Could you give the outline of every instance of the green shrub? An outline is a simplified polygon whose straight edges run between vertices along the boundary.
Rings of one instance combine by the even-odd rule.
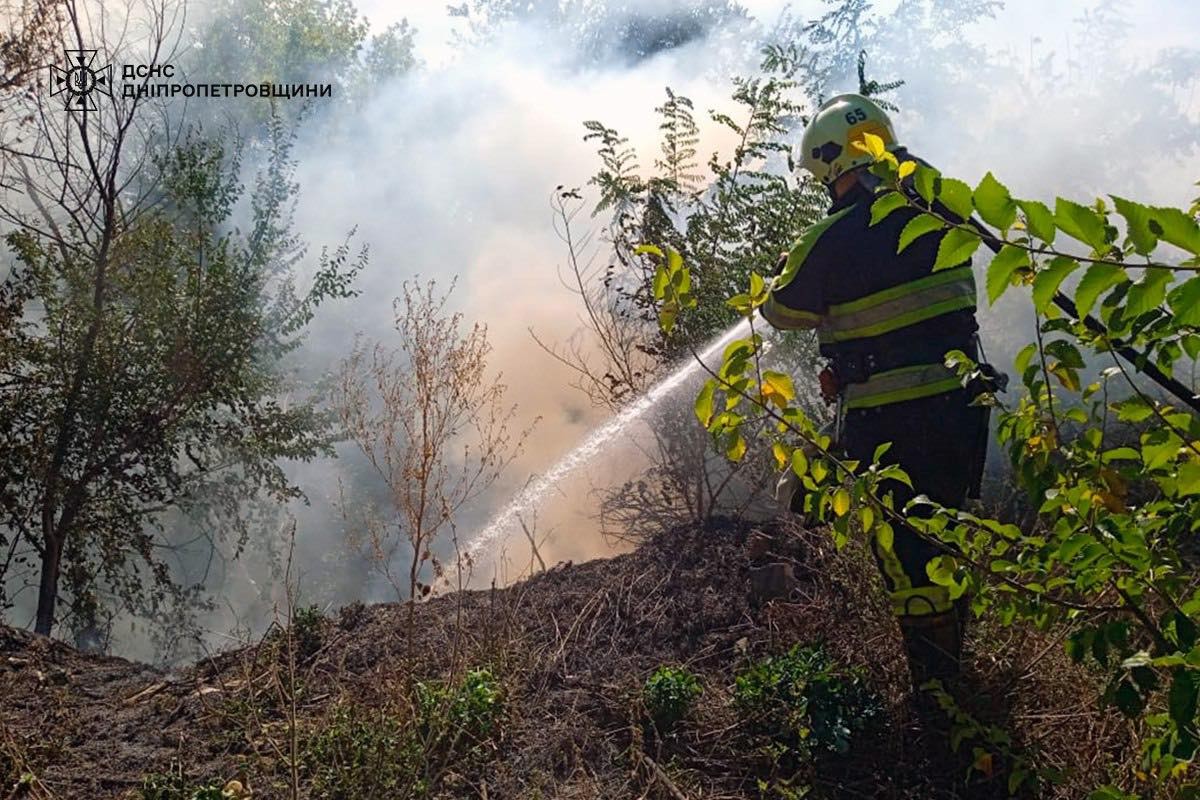
[[[420,682],[416,687],[417,707],[421,731],[426,741],[449,741],[452,747],[465,736],[472,741],[486,738],[493,730],[501,708],[501,692],[498,682],[489,670],[477,669],[467,672],[460,684],[449,686],[439,681]]]
[[[424,797],[435,788],[442,767],[453,759],[472,754],[474,746],[491,735],[496,726],[501,706],[501,693],[498,681],[487,669],[470,670],[459,683],[431,681],[416,684],[413,710],[396,713],[340,705],[308,742],[302,759],[312,782],[313,796],[329,800],[365,800],[401,797]]]
[[[773,742],[801,753],[809,753],[816,749],[844,754],[849,751],[855,735],[869,728],[882,711],[880,700],[866,687],[860,671],[838,666],[822,648],[794,646],[788,653],[770,657],[753,665],[735,679],[735,702],[747,726],[755,733],[769,737]]]
[[[420,760],[420,748],[410,728],[397,717],[382,711],[339,705],[321,728],[308,740],[303,757],[303,763],[312,783],[313,796],[335,800],[367,800],[394,796],[409,789],[414,782]]]
[[[702,692],[702,688],[696,676],[684,667],[660,666],[647,680],[643,688],[643,698],[648,714],[658,729],[665,732],[671,729],[691,712],[695,702]]]
[[[295,608],[293,613],[292,622],[292,630],[297,654],[302,658],[307,658],[318,652],[323,642],[323,632],[324,619],[319,609],[316,605]]]

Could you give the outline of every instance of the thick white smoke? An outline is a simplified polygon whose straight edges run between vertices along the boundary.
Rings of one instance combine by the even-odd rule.
[[[490,325],[494,359],[526,423],[539,414],[542,422],[498,495],[461,523],[467,535],[532,475],[543,473],[606,417],[570,385],[570,373],[534,345],[529,327],[547,341],[563,341],[580,330],[580,306],[555,276],[567,253],[552,229],[549,199],[556,185],[583,186],[598,166],[592,145],[582,141],[584,119],[598,119],[628,135],[647,167],[657,155],[656,107],[667,86],[693,99],[702,124],[701,159],[731,143],[705,121],[707,109],[729,109],[730,76],[755,71],[758,42],[786,7],[770,0],[744,3],[753,21],[736,21],[647,58],[581,59],[562,23],[535,16],[498,27],[488,41],[465,48],[452,40],[465,21],[449,15],[444,0],[396,4],[373,0],[360,6],[376,30],[404,16],[416,25],[421,69],[384,86],[363,110],[338,120],[338,137],[315,124],[297,147],[301,192],[296,229],[311,243],[337,243],[353,226],[371,249],[371,264],[359,283],[363,295],[319,316],[304,357],[318,369],[333,370],[358,335],[391,341],[392,301],[406,277],[460,278],[455,303],[468,317]],[[1019,195],[1051,200],[1056,192],[1083,198],[1110,191],[1164,204],[1190,201],[1200,174],[1200,96],[1193,43],[1200,40],[1200,18],[1189,0],[1152,0],[1124,10],[1126,24],[1110,24],[1112,10],[1096,15],[1094,3],[1014,1],[967,28],[966,38],[927,52],[906,37],[894,10],[939,4],[881,3],[876,11],[888,23],[869,62],[875,79],[908,81],[892,98],[901,106],[896,125],[910,147],[951,174],[973,183],[990,168]],[[293,470],[312,502],[296,510],[301,575],[344,546],[343,524],[332,503],[348,462],[325,461]],[[587,479],[569,484],[541,510],[540,525],[556,529],[547,557],[575,559],[603,554]],[[1002,352],[1012,352],[1031,335],[1024,312],[1010,302],[982,315],[985,336]],[[621,481],[637,470],[635,441],[607,460],[593,481]],[[387,600],[387,592],[348,572],[331,599]],[[790,8],[801,19],[821,14],[827,5],[809,1]],[[690,7],[684,2],[657,0],[642,13]],[[847,75],[829,90],[854,89],[854,76]],[[213,630],[228,625],[233,613],[208,623]]]

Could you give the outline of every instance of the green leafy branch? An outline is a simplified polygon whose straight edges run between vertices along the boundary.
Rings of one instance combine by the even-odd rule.
[[[1116,358],[1126,339],[1145,348],[1139,370],[1153,365],[1168,375],[1179,358],[1200,353],[1196,327],[1195,277],[1172,287],[1173,275],[1196,268],[1200,239],[1194,240],[1195,222],[1181,212],[1119,200],[1116,210],[1128,220],[1123,243],[1102,204],[1090,207],[1059,198],[1054,211],[1035,201],[1016,200],[990,173],[974,190],[912,161],[902,163],[867,139],[884,186],[871,211],[875,223],[904,208],[909,217],[899,236],[899,251],[929,232],[940,235],[936,270],[960,265],[988,238],[999,252],[988,270],[988,299],[994,303],[1011,286],[1028,286],[1038,320],[1037,337],[1015,360],[1027,393],[1009,408],[1000,403],[999,438],[1038,508],[1039,522],[1029,530],[915,498],[905,509],[894,509],[884,481],[909,482],[900,467],[880,465],[884,446],[866,469],[831,452],[832,443],[796,405],[791,376],[761,369],[762,337],[754,331],[753,316],[770,295],[771,283],[752,273],[748,288],[727,301],[732,310],[751,320],[751,336],[729,343],[696,400],[696,415],[732,461],[745,457],[749,427],[762,421],[778,468],[792,473],[804,489],[804,510],[829,525],[839,547],[848,540],[852,526],[887,545],[896,524],[908,524],[943,552],[928,565],[929,578],[957,597],[971,591],[976,612],[995,611],[1003,624],[1068,625],[1067,651],[1080,660],[1089,656],[1108,676],[1102,699],[1143,723],[1143,772],[1149,779],[1183,792],[1197,746],[1196,695],[1200,680],[1200,652],[1195,633],[1200,615],[1200,585],[1181,554],[1181,542],[1200,528],[1200,424],[1194,415],[1150,398],[1120,361],[1085,386],[1083,345]],[[686,266],[667,252],[656,276],[656,297],[666,313],[659,319],[666,331],[688,307]],[[1066,277],[1089,263],[1075,294],[1073,319],[1060,317],[1052,306]],[[1149,258],[1160,240],[1193,254],[1185,265],[1158,263]],[[1088,256],[1072,256],[1049,245],[1058,232],[1092,247]],[[952,351],[945,360],[967,382],[979,367],[963,354]],[[1135,255],[1148,258],[1142,279],[1129,279],[1123,259]],[[1110,382],[1114,377],[1133,389],[1127,399],[1110,400]],[[805,248],[803,236],[779,279],[798,268]],[[1002,232],[996,237],[968,222],[977,213]],[[1097,307],[1101,324],[1085,316]],[[1053,381],[1067,396],[1056,401]],[[1113,415],[1120,437],[1113,441]],[[919,505],[931,515],[914,516]]]

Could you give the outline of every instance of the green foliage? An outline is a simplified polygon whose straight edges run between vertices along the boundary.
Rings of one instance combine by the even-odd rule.
[[[1200,224],[1184,212],[1117,198],[1084,203],[1057,197],[1053,211],[1038,201],[1016,198],[991,172],[973,189],[914,162],[901,163],[868,133],[859,146],[877,159],[872,169],[883,181],[871,215],[875,223],[904,206],[921,213],[899,238],[898,249],[927,232],[946,230],[936,268],[954,266],[986,242],[999,251],[988,269],[988,298],[993,302],[1020,286],[1040,314],[1037,336],[1015,359],[1025,392],[1012,406],[987,393],[979,401],[1000,406],[998,436],[1041,515],[1031,530],[934,504],[919,496],[906,510],[893,507],[887,481],[909,482],[897,467],[880,467],[881,447],[870,465],[845,461],[793,400],[793,391],[758,366],[763,342],[756,333],[727,347],[720,367],[696,399],[699,422],[728,443],[727,454],[735,460],[747,450],[748,420],[764,414],[774,424],[766,431],[779,469],[791,469],[803,482],[806,512],[829,522],[839,546],[855,529],[886,543],[901,520],[955,553],[934,558],[927,568],[931,579],[958,597],[970,592],[976,612],[993,611],[1004,625],[1071,626],[1066,649],[1078,661],[1089,661],[1107,677],[1103,700],[1141,724],[1142,756],[1136,770],[1168,792],[1192,792],[1192,766],[1200,741],[1197,697],[1200,692],[1200,590],[1195,583],[1190,541],[1200,527],[1200,422],[1186,394],[1169,403],[1148,393],[1135,373],[1148,363],[1169,377],[1200,354]],[[749,318],[768,295],[755,284],[729,301]],[[965,384],[980,376],[978,365],[957,351],[946,357]],[[998,747],[994,733],[960,719],[968,734]],[[977,213],[1001,229],[994,235],[963,221]],[[1143,354],[1135,365],[1123,362],[1115,351],[1132,346]],[[1019,786],[1041,773],[1028,765],[1014,778]],[[1089,357],[1111,364],[1091,380]],[[901,181],[910,181],[917,196],[899,191]],[[1063,289],[1076,271],[1083,273],[1073,289]],[[1125,221],[1123,236],[1113,214]]]
[[[713,153],[705,175],[695,157],[700,124],[694,116],[691,100],[668,89],[666,101],[659,107],[662,157],[654,161],[654,172],[646,176],[626,138],[599,121],[587,121],[585,140],[597,142],[601,167],[590,181],[600,193],[594,213],[611,212],[611,244],[616,265],[605,274],[606,304],[624,319],[645,323],[638,348],[666,364],[718,334],[737,318],[725,299],[754,274],[768,276],[796,230],[818,218],[824,205],[824,188],[791,176],[788,133],[802,109],[790,99],[801,64],[796,53],[776,47],[765,50],[760,75],[734,79],[733,110],[711,112],[709,122],[731,135],[736,143],[730,154]],[[670,304],[660,329],[654,325],[656,303]],[[669,275],[686,282],[686,291],[680,293]],[[691,269],[681,275],[677,266],[686,260]],[[640,246],[651,241],[654,249]]]
[[[167,773],[155,773],[144,776],[138,791],[139,800],[228,800],[232,795],[224,792],[224,782],[195,783],[187,778],[181,764],[173,764]]]
[[[292,630],[298,655],[302,658],[306,658],[316,653],[320,648],[324,640],[324,619],[318,607],[314,605],[296,608],[291,619]]]
[[[882,712],[880,700],[868,688],[860,671],[839,666],[822,647],[802,647],[797,645],[785,654],[772,656],[753,665],[735,679],[735,702],[750,730],[800,755],[821,751],[844,754],[850,751],[856,738],[869,728]]]
[[[500,686],[491,672],[485,669],[475,669],[466,673],[461,682],[451,685],[438,682],[417,683],[416,691],[419,726],[428,743],[443,743],[450,747],[458,747],[463,743],[479,741],[489,736],[497,722],[502,707]]]
[[[329,418],[296,385],[283,359],[301,343],[305,327],[323,302],[352,294],[351,284],[366,255],[352,261],[348,246],[320,254],[311,287],[297,287],[292,271],[304,254],[303,243],[289,231],[297,187],[292,180],[291,133],[277,119],[271,124],[267,163],[245,197],[240,181],[240,145],[192,133],[168,151],[152,154],[160,176],[158,205],[135,216],[98,219],[109,245],[93,247],[90,235],[61,239],[24,230],[6,238],[18,266],[6,277],[0,295],[26,307],[0,341],[0,358],[18,379],[0,386],[0,433],[6,442],[1,465],[6,477],[0,544],[17,537],[38,550],[51,600],[40,605],[37,627],[49,634],[57,595],[82,627],[94,623],[101,604],[154,615],[170,601],[189,601],[197,588],[179,585],[167,563],[171,541],[162,531],[168,512],[178,512],[225,553],[239,553],[252,536],[250,502],[266,496],[278,501],[299,495],[281,468],[282,459],[306,459],[330,450]],[[251,218],[244,231],[230,224],[236,202],[247,199]]]
[[[643,688],[643,698],[648,714],[658,730],[667,732],[690,714],[695,703],[702,693],[702,688],[696,675],[684,667],[660,666],[646,681]]]
[[[423,682],[415,685],[414,701],[409,709],[369,709],[341,704],[309,738],[302,759],[315,795],[332,800],[365,800],[407,797],[427,797],[434,791],[444,766],[452,761],[471,757],[477,749],[496,729],[501,709],[501,694],[498,682],[488,670],[476,668],[455,683]]]
[[[1064,776],[1059,770],[1037,767],[1029,756],[1015,748],[1011,736],[1004,729],[981,722],[961,707],[953,695],[946,691],[938,681],[931,681],[920,689],[929,693],[950,722],[949,741],[952,750],[958,752],[965,746],[971,747],[972,761],[967,773],[977,772],[987,778],[1003,771],[1007,774],[1007,790],[1010,795],[1032,792],[1036,796],[1045,785],[1061,784]]]
[[[189,50],[186,67],[199,83],[220,83],[333,84],[333,99],[317,101],[327,107],[333,104],[344,106],[367,101],[380,83],[415,68],[414,29],[405,18],[373,34],[352,0],[249,0],[219,0],[208,7],[203,29],[198,39],[202,46]],[[232,113],[248,125],[250,136],[265,131],[273,114],[287,114],[298,120],[309,103],[290,99],[273,107],[265,101],[251,100],[240,104]]]
[[[420,751],[419,743],[399,717],[390,715],[384,710],[370,710],[341,704],[315,733],[308,738],[303,755],[303,764],[315,796],[338,800],[353,800],[410,796],[406,793],[418,782]]]

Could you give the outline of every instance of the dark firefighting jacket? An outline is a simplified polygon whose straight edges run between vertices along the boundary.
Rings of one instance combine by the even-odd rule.
[[[907,206],[891,213],[876,225],[870,225],[870,207],[878,195],[859,183],[831,207],[829,216],[816,225],[817,238],[799,242],[789,255],[784,277],[791,275],[787,282],[778,281],[761,313],[775,327],[785,329],[816,329],[821,354],[829,359],[842,389],[843,406],[848,410],[868,408],[950,392],[962,387],[959,377],[943,363],[945,352],[956,349],[972,352],[975,331],[976,288],[970,261],[934,273],[933,268],[944,231],[926,233],[897,254],[900,232],[919,212]],[[940,206],[936,210],[958,222],[952,213]]]

